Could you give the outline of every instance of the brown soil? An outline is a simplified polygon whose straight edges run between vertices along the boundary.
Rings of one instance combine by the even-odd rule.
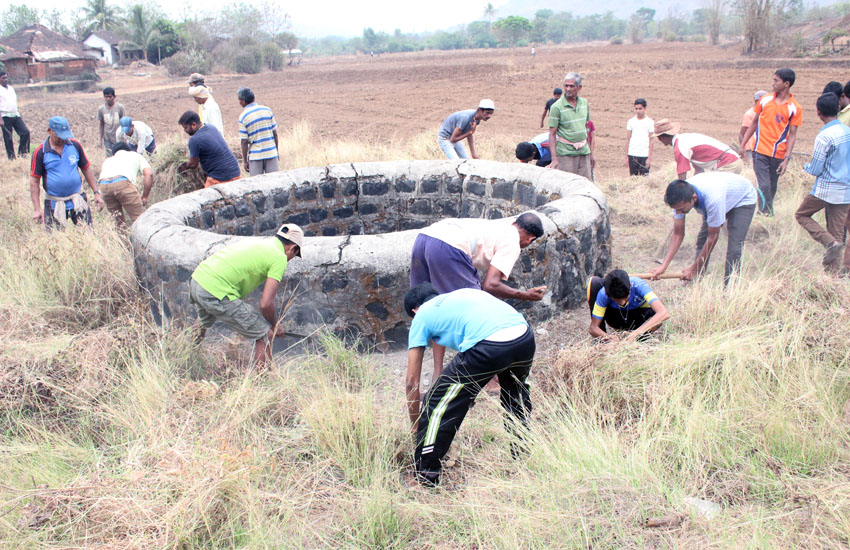
[[[745,69],[735,64],[738,48],[719,48],[702,44],[660,43],[626,46],[538,47],[536,61],[524,50],[483,50],[384,55],[379,57],[351,56],[305,61],[301,66],[255,75],[213,75],[207,81],[222,109],[225,122],[236,133],[236,120],[241,109],[234,94],[240,86],[251,86],[260,102],[271,106],[282,127],[304,119],[322,139],[351,138],[373,142],[388,140],[399,142],[422,133],[434,133],[445,116],[456,110],[474,107],[483,96],[495,100],[497,114],[475,134],[479,142],[500,133],[518,141],[536,136],[544,103],[566,72],[577,69],[586,78],[582,93],[589,101],[597,132],[598,176],[623,175],[625,125],[636,97],[647,98],[650,117],[679,120],[685,130],[705,133],[727,142],[736,139],[743,112],[752,105],[752,92],[769,87],[775,61],[747,61]],[[102,86],[112,85],[130,114],[152,125],[158,137],[180,132],[176,120],[184,110],[197,108],[186,92],[185,78],[168,78],[160,68],[150,67],[141,69],[104,70]],[[102,100],[99,93],[54,95],[25,101],[23,114],[38,141],[50,115],[62,114],[68,117],[77,136],[89,147],[97,146],[96,108]],[[814,102],[827,80],[846,81],[846,71],[834,66],[806,66],[799,67],[794,91],[804,110],[804,124],[798,135],[797,151],[808,152],[820,124],[814,113]],[[672,153],[656,142],[658,163],[672,160]],[[146,72],[150,76],[134,76],[134,72]]]

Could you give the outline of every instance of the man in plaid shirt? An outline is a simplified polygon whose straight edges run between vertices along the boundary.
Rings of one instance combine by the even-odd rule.
[[[837,271],[844,246],[844,238],[850,204],[850,128],[838,121],[839,102],[835,94],[827,93],[819,97],[816,104],[818,117],[825,123],[815,140],[811,161],[805,165],[804,171],[816,177],[813,188],[800,205],[795,215],[797,222],[817,241],[827,248],[822,264],[829,271]],[[825,210],[826,230],[811,217],[820,210]],[[842,272],[850,272],[850,254],[844,253]]]

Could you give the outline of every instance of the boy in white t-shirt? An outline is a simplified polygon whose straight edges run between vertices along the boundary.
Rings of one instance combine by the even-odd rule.
[[[627,121],[626,162],[631,176],[640,175],[644,176],[649,174],[653,148],[653,141],[650,137],[654,130],[654,121],[646,115],[647,101],[642,98],[637,98],[634,103],[635,116]]]

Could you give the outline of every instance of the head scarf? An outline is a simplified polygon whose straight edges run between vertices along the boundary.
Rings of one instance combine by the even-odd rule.
[[[192,97],[205,99],[210,97],[210,90],[205,86],[193,86],[188,89],[188,94]]]

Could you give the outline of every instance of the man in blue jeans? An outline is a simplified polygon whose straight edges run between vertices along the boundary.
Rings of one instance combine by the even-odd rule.
[[[477,109],[460,111],[453,113],[443,121],[438,133],[438,144],[448,159],[469,158],[478,159],[475,149],[473,135],[478,124],[482,121],[488,121],[493,115],[495,110],[494,101],[487,99],[482,99]],[[462,143],[463,138],[467,140],[470,151],[469,155]]]
[[[515,435],[516,422],[525,425],[532,408],[527,380],[536,350],[534,335],[524,317],[509,305],[488,293],[477,289],[466,288],[439,295],[430,283],[423,283],[410,289],[404,296],[405,310],[413,319],[410,331],[406,389],[409,418],[416,433],[415,478],[423,485],[434,486],[439,483],[441,463],[472,402],[487,382],[495,376],[499,378],[501,403],[506,413],[505,425],[510,434]],[[432,342],[459,351],[420,404],[419,384],[425,347]],[[513,440],[510,447],[515,457],[521,450]]]

